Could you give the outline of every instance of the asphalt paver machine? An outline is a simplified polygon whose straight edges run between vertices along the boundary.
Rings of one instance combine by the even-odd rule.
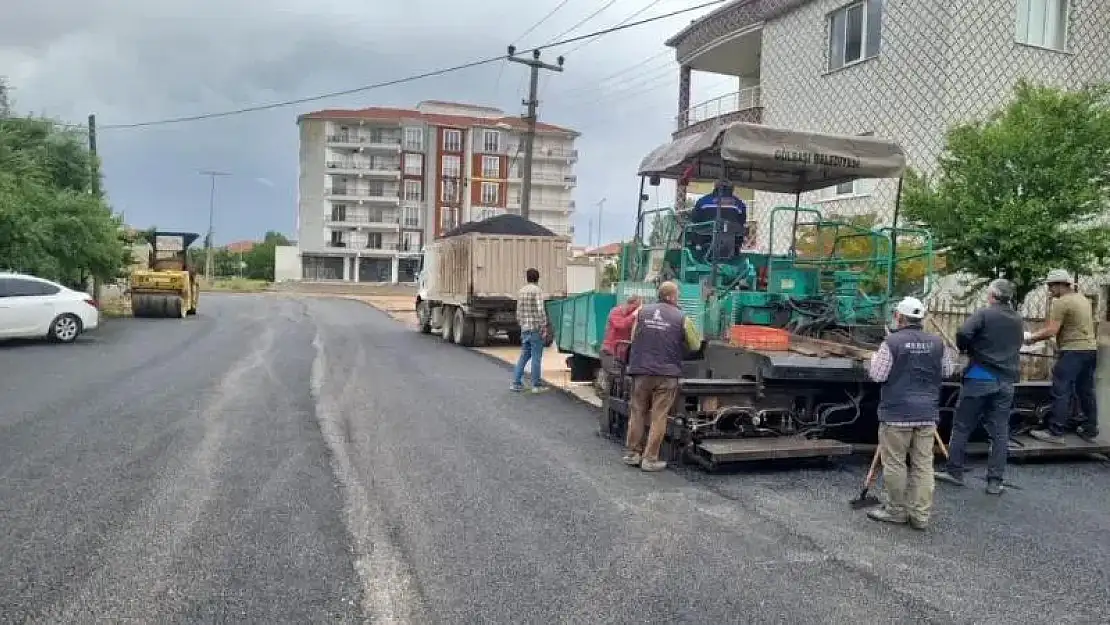
[[[656,148],[640,163],[641,188],[636,237],[621,250],[621,280],[611,292],[589,292],[548,304],[549,315],[555,322],[555,344],[567,354],[573,378],[586,379],[600,372],[599,351],[609,309],[634,293],[651,302],[662,279],[678,283],[682,309],[694,318],[706,339],[699,352],[687,355],[678,398],[669,421],[665,447],[669,460],[693,461],[707,468],[742,461],[846,455],[876,442],[879,386],[868,379],[867,362],[887,332],[895,303],[907,295],[924,297],[934,283],[934,252],[930,233],[922,228],[898,226],[897,192],[891,226],[861,226],[858,220],[831,217],[800,203],[802,194],[869,178],[900,182],[906,162],[903,150],[894,142],[873,137],[804,133],[739,122],[709,128]],[[793,204],[770,208],[766,240],[751,243],[717,200],[715,216],[704,222],[704,211],[643,210],[643,184],[657,185],[662,179],[724,181],[737,187],[790,196]],[[616,439],[624,438],[632,384],[621,362],[602,376],[601,433]],[[1044,381],[1019,384],[1014,421],[1016,453],[1038,454],[1041,446],[1020,432],[1041,419],[1050,402]],[[942,431],[946,435],[958,397],[959,380],[949,380],[944,388]],[[662,213],[666,231],[645,242],[645,221]]]

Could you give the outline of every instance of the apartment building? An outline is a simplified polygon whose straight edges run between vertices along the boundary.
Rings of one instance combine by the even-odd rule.
[[[899,141],[907,152],[910,167],[932,173],[943,149],[945,132],[951,125],[982,117],[1006,102],[1020,78],[1067,88],[1110,81],[1110,1],[1091,0],[735,0],[685,28],[665,43],[675,49],[680,73],[676,138],[718,121],[745,121],[785,128],[853,135],[871,134]],[[897,181],[864,180],[810,194],[801,201],[822,206],[825,213],[844,215],[874,213],[888,223],[893,213]],[[734,91],[706,102],[690,103],[690,78],[694,71],[735,78]],[[771,206],[794,203],[792,198],[756,192],[751,213],[756,220],[765,219]],[[766,245],[766,228],[761,228],[760,243]],[[774,229],[787,237],[790,228]]]
[[[475,221],[505,213],[519,213],[521,206],[524,121],[495,108],[438,101],[423,101],[412,109],[374,107],[354,110],[325,110],[299,116],[300,166],[297,235],[303,279],[366,282],[414,282],[423,243],[467,221]],[[578,132],[539,122],[534,143],[530,219],[562,235],[572,235],[573,194],[578,182],[573,170],[578,157],[574,144]]]

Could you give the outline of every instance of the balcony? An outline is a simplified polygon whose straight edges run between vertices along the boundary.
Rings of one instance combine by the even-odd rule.
[[[401,137],[349,134],[327,135],[327,143],[331,148],[401,152]]]
[[[572,201],[544,200],[533,200],[530,205],[530,211],[535,211],[557,213],[563,215],[567,215],[574,211],[575,203]],[[507,204],[507,209],[511,212],[518,214],[520,213],[521,205],[519,199],[513,198]]]
[[[549,185],[562,186],[568,188],[576,186],[577,182],[577,175],[558,174],[546,172],[536,172],[534,171],[532,175],[532,183],[535,185]],[[521,173],[517,171],[509,173],[509,182],[515,184],[521,184],[523,181]]]
[[[367,177],[386,178],[396,180],[400,180],[400,163],[384,162],[373,162],[330,161],[326,163],[327,173],[331,175],[347,175],[361,177]]]
[[[361,204],[366,203],[387,204],[395,206],[400,205],[400,198],[396,191],[391,192],[387,191],[378,192],[359,189],[353,189],[334,188],[325,190],[326,199],[330,201],[352,202]]]
[[[761,96],[761,87],[757,85],[718,97],[692,106],[688,109],[679,113],[675,118],[677,130],[672,134],[675,139],[700,131],[714,122],[728,123],[738,121],[762,123],[763,111]]]
[[[359,230],[385,230],[392,231],[397,229],[398,223],[398,218],[394,216],[384,216],[380,219],[373,219],[366,217],[347,216],[340,220],[336,220],[333,215],[327,215],[326,220],[326,227],[336,227],[349,228]]]
[[[736,76],[754,76],[759,74],[763,24],[767,21],[796,9],[810,0],[751,0],[729,2],[712,12],[693,22],[666,41],[665,45],[675,49],[678,63],[697,71]]]
[[[573,163],[577,161],[580,153],[577,149],[555,148],[538,147],[534,148],[533,159],[539,161],[558,161],[568,163]],[[507,153],[513,155],[523,155],[523,145],[510,145],[507,149]]]

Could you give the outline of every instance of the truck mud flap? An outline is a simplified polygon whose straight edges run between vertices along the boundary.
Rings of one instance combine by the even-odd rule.
[[[742,462],[811,458],[849,455],[853,453],[853,445],[830,439],[809,439],[798,436],[722,439],[703,440],[692,445],[690,452],[694,460],[706,467]]]

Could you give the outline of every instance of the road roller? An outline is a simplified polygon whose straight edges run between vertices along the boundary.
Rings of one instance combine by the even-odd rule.
[[[194,267],[190,266],[188,259],[188,248],[201,235],[194,233],[153,231],[145,234],[145,238],[151,247],[147,267],[134,271],[131,276],[130,295],[133,316],[149,318],[182,318],[196,314],[199,295],[199,288]]]

